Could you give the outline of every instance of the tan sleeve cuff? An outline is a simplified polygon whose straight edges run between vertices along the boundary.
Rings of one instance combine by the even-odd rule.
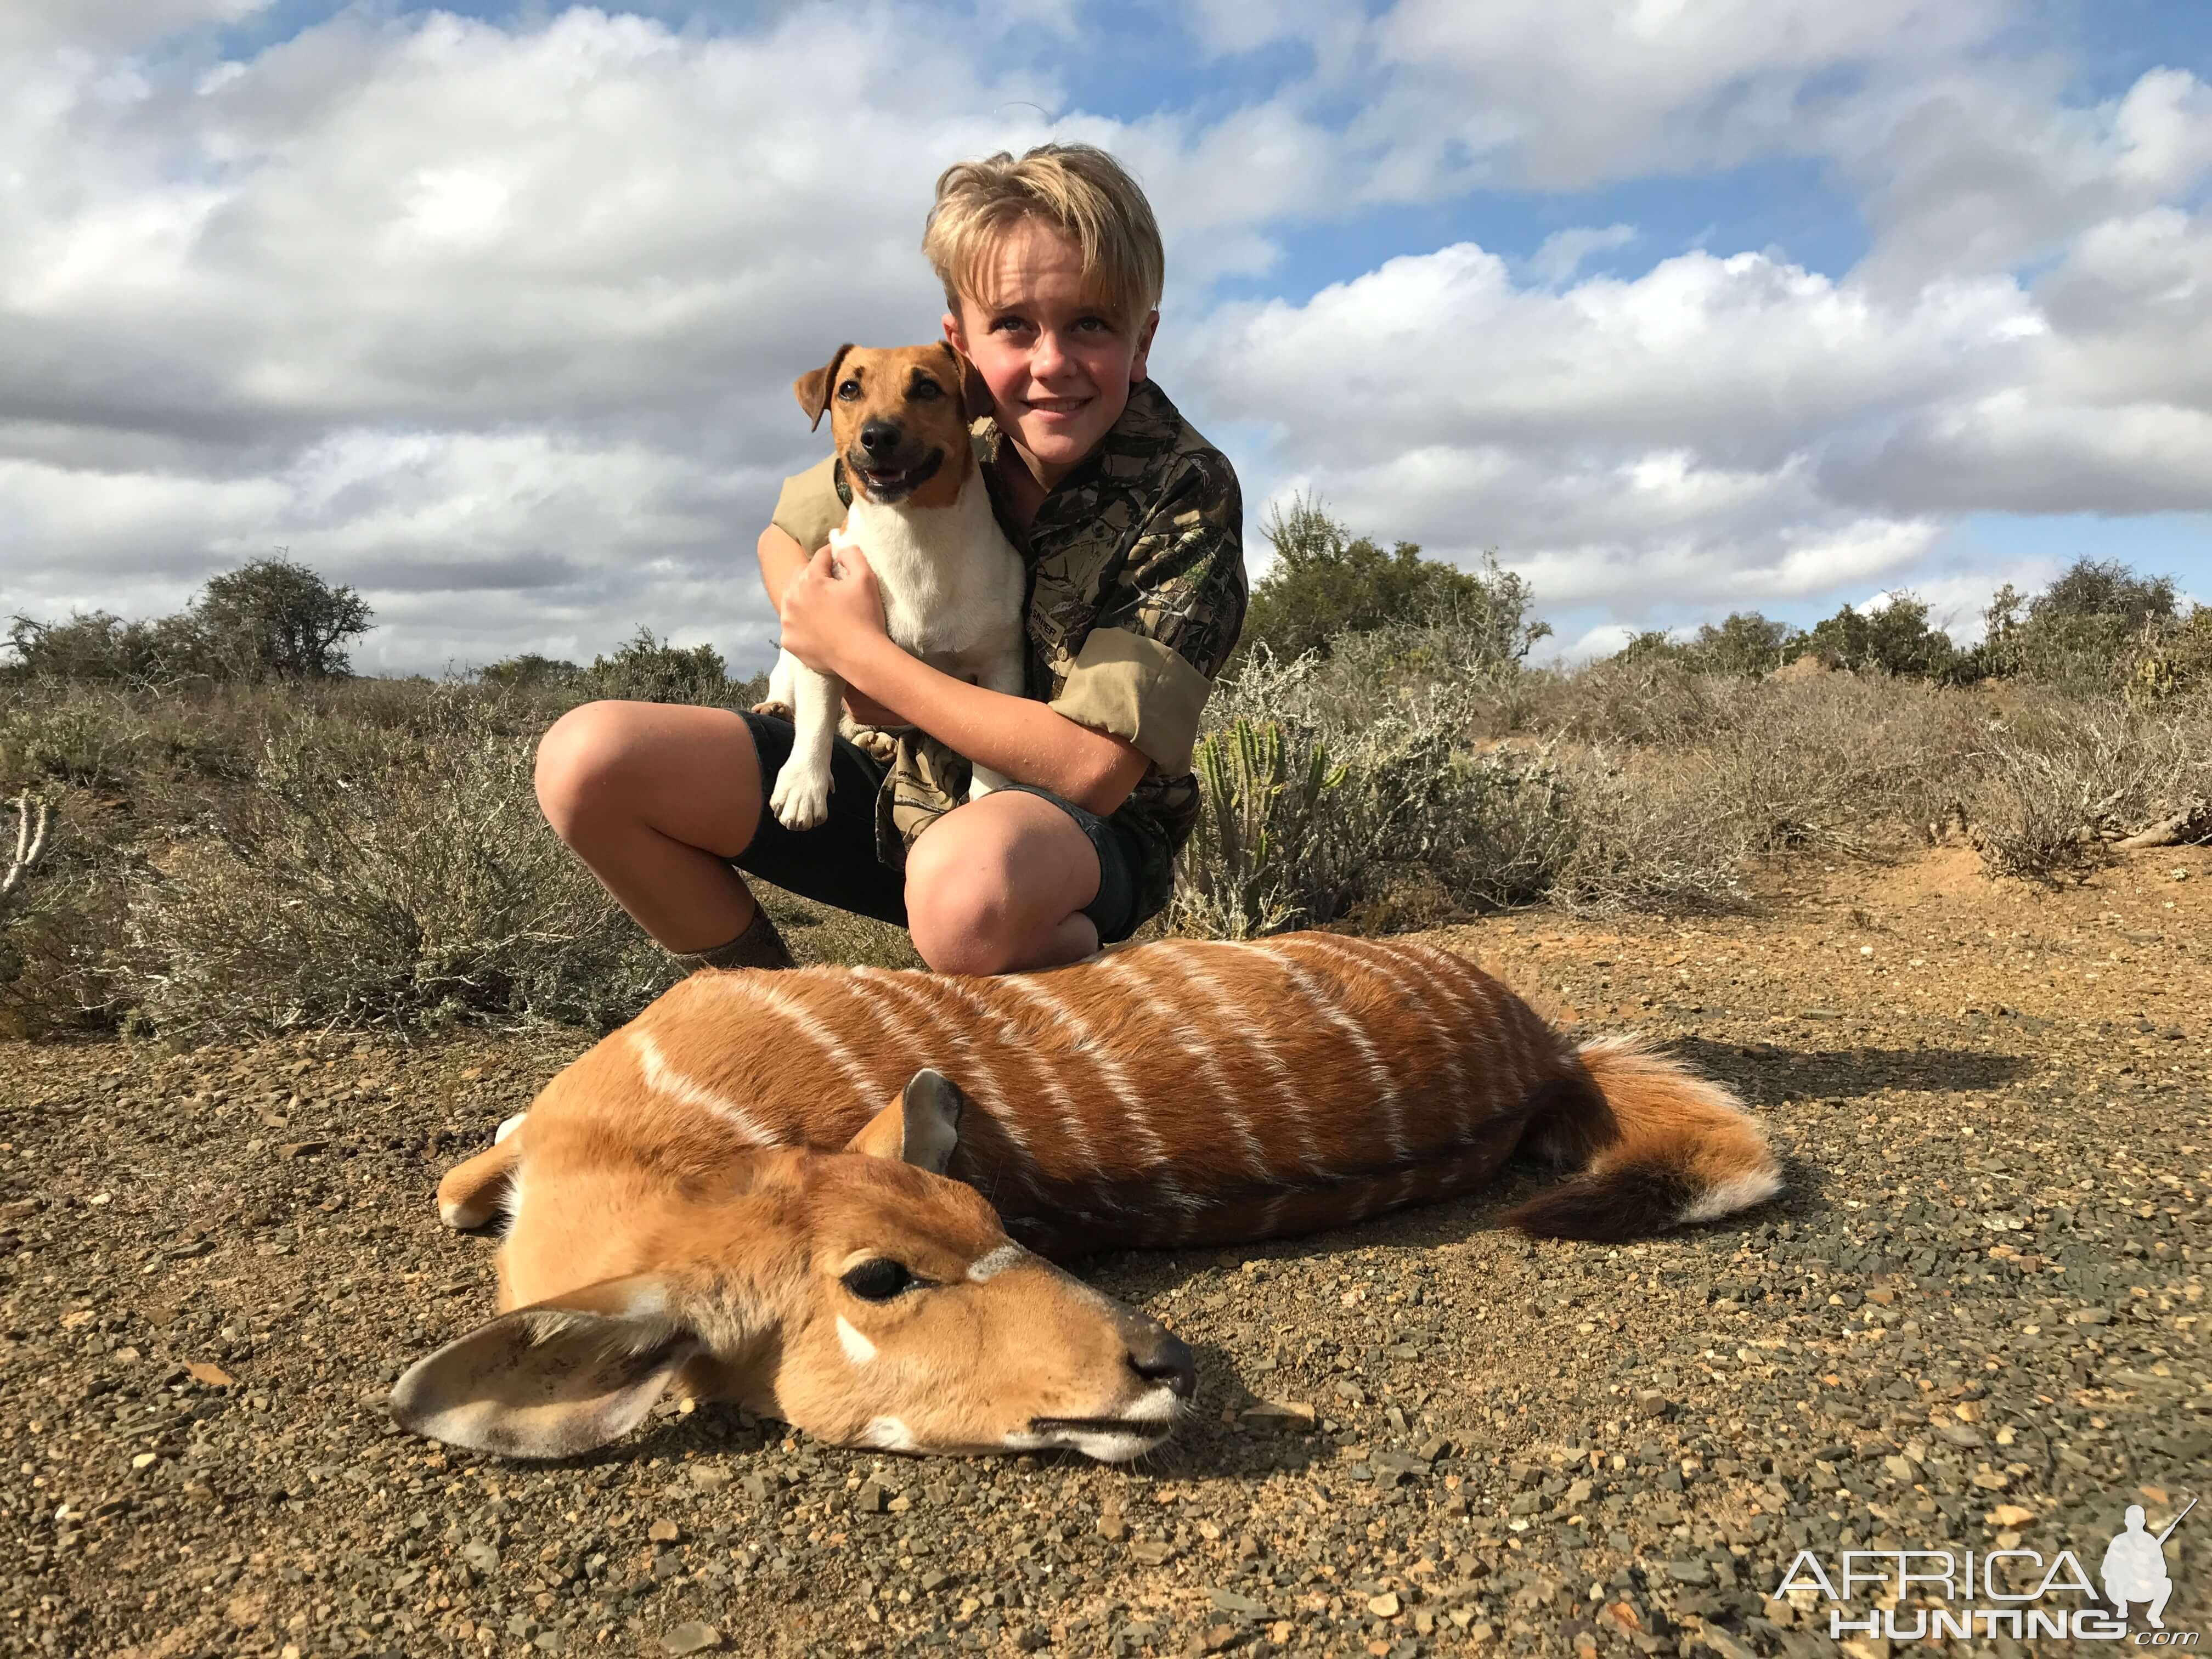
[[[793,537],[810,556],[828,543],[830,532],[843,523],[848,511],[837,493],[833,475],[835,456],[785,480],[770,522]]]
[[[1176,652],[1156,640],[1119,629],[1100,628],[1091,632],[1050,708],[1073,721],[1125,738],[1150,759],[1163,775],[1177,776],[1189,771],[1201,711],[1212,684]]]

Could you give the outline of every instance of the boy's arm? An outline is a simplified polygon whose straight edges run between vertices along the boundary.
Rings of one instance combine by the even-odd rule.
[[[962,756],[1018,782],[1046,788],[1102,816],[1111,814],[1141,779],[1151,761],[1124,738],[1073,721],[1042,702],[971,684],[945,674],[899,648],[884,632],[879,590],[863,550],[848,546],[837,555],[842,577],[830,577],[826,548],[786,591],[783,612],[787,649],[813,667],[836,674],[866,697],[901,711],[907,720]]]

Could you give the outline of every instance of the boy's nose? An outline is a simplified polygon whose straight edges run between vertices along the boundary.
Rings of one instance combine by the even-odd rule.
[[[872,420],[864,423],[860,434],[860,441],[864,451],[872,457],[888,453],[896,448],[901,439],[900,429],[890,421]]]

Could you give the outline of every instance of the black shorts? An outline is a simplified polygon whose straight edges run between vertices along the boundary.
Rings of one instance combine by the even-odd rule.
[[[776,776],[790,752],[795,734],[790,720],[738,709],[750,728],[760,764],[762,799],[758,827],[745,850],[730,861],[735,867],[805,897],[904,927],[908,925],[903,872],[881,863],[877,852],[877,799],[889,769],[841,735],[835,740],[828,817],[811,830],[792,831],[778,822],[768,804]],[[1098,892],[1082,912],[1094,921],[1102,945],[1120,942],[1135,931],[1140,849],[1130,831],[1046,789],[1013,783],[1009,789],[1037,796],[1067,812],[1093,846],[1101,868]]]

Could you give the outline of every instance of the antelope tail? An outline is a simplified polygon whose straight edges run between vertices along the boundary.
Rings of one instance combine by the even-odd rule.
[[[1566,1182],[1514,1208],[1504,1219],[1531,1236],[1606,1242],[1640,1237],[1678,1225],[1714,1219],[1763,1202],[1782,1190],[1781,1169],[1763,1133],[1728,1090],[1633,1040],[1605,1037],[1580,1046],[1579,1067],[1588,1077],[1562,1080],[1533,1121],[1523,1146],[1577,1170]]]

